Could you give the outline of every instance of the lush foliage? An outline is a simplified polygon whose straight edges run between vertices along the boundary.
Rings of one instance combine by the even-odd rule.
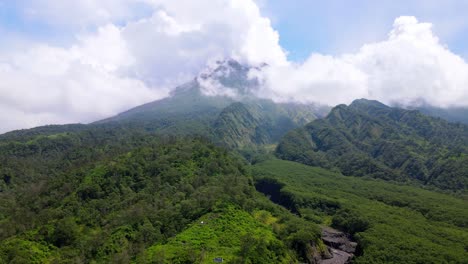
[[[217,203],[224,202],[247,206],[254,190],[251,186],[243,168],[243,164],[225,151],[199,140],[152,139],[146,136],[142,145],[124,154],[114,157],[110,154],[100,162],[77,168],[55,173],[54,177],[48,179],[37,176],[44,181],[40,184],[31,178],[31,185],[27,182],[17,183],[17,188],[9,187],[9,191],[1,192],[2,205],[0,222],[2,243],[1,254],[6,262],[17,260],[25,255],[16,253],[21,252],[21,247],[7,245],[22,245],[33,244],[42,257],[49,257],[62,261],[81,261],[93,259],[107,262],[127,259],[136,256],[147,246],[157,242],[162,242],[180,232],[185,226],[212,209]],[[82,152],[94,152],[83,147]],[[49,250],[55,254],[47,254]]]
[[[81,128],[74,132],[61,132],[52,127],[2,140],[0,144],[1,174],[3,178],[0,194],[0,262],[15,263],[88,263],[94,261],[101,263],[117,262],[126,263],[132,261],[153,262],[161,257],[158,248],[168,252],[165,259],[169,263],[174,262],[169,252],[176,252],[173,241],[181,239],[194,244],[200,237],[189,234],[205,231],[216,236],[205,241],[209,249],[234,262],[259,263],[259,258],[276,258],[280,260],[304,259],[320,240],[319,232],[315,224],[307,223],[268,201],[262,196],[256,193],[251,179],[242,159],[201,139],[156,136],[134,127],[108,127],[92,126],[85,129]],[[308,239],[301,242],[290,236],[306,230],[309,235]],[[210,229],[199,231],[195,223],[206,220]],[[193,247],[194,252],[205,247]],[[301,249],[295,246],[303,242]],[[259,214],[258,209],[267,210]]]
[[[303,128],[292,131],[283,138],[277,149],[277,156],[283,159],[291,160],[314,166],[319,166],[330,169],[339,169],[344,175],[366,176],[390,180],[406,182],[410,181],[426,185],[431,185],[446,189],[465,191],[468,186],[468,126],[460,124],[455,124],[421,114],[417,111],[412,111],[389,107],[375,101],[368,101],[363,99],[354,101],[350,106],[341,105],[334,108],[328,116],[324,119],[314,121]]]
[[[258,99],[250,102],[242,102],[234,103],[223,109],[217,118],[213,126],[216,139],[222,144],[232,148],[242,148],[269,144],[278,142],[283,135],[290,130],[304,125],[316,118],[314,113],[316,110],[313,106],[309,105],[275,103],[271,101]]]
[[[188,86],[179,88],[173,97],[138,107],[108,120],[89,125],[48,126],[0,135],[0,263],[176,263],[211,262],[217,256],[231,263],[312,263],[328,253],[320,238],[319,224],[329,225],[352,234],[360,243],[358,263],[462,263],[467,259],[468,227],[467,201],[462,191],[458,198],[413,187],[360,178],[344,177],[340,173],[402,181],[412,180],[444,188],[464,190],[466,186],[467,156],[466,127],[423,116],[417,112],[388,108],[374,102],[358,101],[349,107],[339,106],[324,120],[315,121],[302,129],[292,131],[279,145],[276,153],[281,157],[333,169],[334,172],[279,160],[269,160],[275,142],[289,129],[310,121],[315,110],[310,106],[281,104],[260,100],[237,103],[226,97],[210,97],[202,95],[197,83],[193,82]],[[255,191],[249,167],[244,161],[252,162],[258,190],[267,194],[277,205]],[[245,159],[209,143],[207,139],[237,150]],[[236,79],[225,79],[237,88],[246,84]]]
[[[157,263],[213,263],[213,259],[219,257],[229,263],[289,263],[294,260],[289,254],[288,250],[282,241],[278,240],[269,225],[261,222],[248,213],[230,206],[230,207],[220,209],[205,215],[189,226],[190,227],[172,239],[167,244],[161,245],[156,245],[148,249],[145,258],[139,259],[139,262],[144,262],[150,259]]]
[[[296,210],[305,219],[312,222],[333,226],[351,233],[359,241],[360,255],[355,259],[355,263],[466,263],[468,256],[468,200],[413,187],[388,183],[384,181],[345,176],[319,168],[307,166],[289,161],[270,160],[254,165],[253,172],[259,188],[280,203]]]

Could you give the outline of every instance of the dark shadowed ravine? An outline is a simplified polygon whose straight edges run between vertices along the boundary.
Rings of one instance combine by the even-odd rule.
[[[343,264],[350,263],[356,250],[357,243],[352,241],[349,235],[345,233],[327,226],[322,226],[322,240],[327,247],[328,251],[317,259],[317,263],[322,264]],[[293,197],[287,192],[282,191],[283,186],[285,185],[273,179],[266,178],[257,181],[255,185],[256,189],[267,196],[271,201],[284,207],[293,213],[299,215],[299,211],[294,202]]]

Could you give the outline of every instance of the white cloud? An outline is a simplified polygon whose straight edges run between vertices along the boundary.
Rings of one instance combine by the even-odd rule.
[[[270,67],[263,78],[266,86],[272,90],[271,94],[277,97],[287,98],[291,100],[320,102],[331,104],[348,103],[357,98],[362,97],[376,99],[389,104],[396,103],[406,105],[423,101],[436,106],[446,107],[451,106],[468,106],[468,65],[461,57],[454,54],[443,45],[433,33],[429,23],[419,23],[415,17],[399,17],[395,21],[387,40],[381,42],[366,44],[356,53],[333,57],[313,54],[302,65],[293,65],[284,68]]]
[[[259,76],[264,85],[264,89],[259,91],[259,95],[265,97],[271,97],[275,100],[282,101],[316,102],[333,105],[339,102],[348,102],[358,97],[365,97],[367,94],[367,75],[358,69],[351,63],[339,58],[317,54],[313,54],[302,64],[295,64],[280,67],[272,66],[264,68],[264,75],[260,74]]]
[[[18,3],[26,20],[61,28],[58,32],[73,32],[75,42],[65,46],[55,44],[22,40],[19,48],[6,47],[0,50],[0,106],[5,110],[0,116],[0,123],[7,124],[0,128],[0,133],[15,128],[25,128],[48,123],[87,122],[115,114],[129,108],[167,95],[170,89],[194,77],[208,62],[228,57],[232,57],[246,63],[267,62],[274,65],[287,63],[285,54],[279,45],[279,37],[267,18],[262,17],[258,8],[252,0],[202,0],[198,1],[180,0],[134,0],[102,1],[22,0]]]
[[[0,116],[0,121],[9,126],[2,126],[3,132],[14,127],[14,119],[19,125],[15,128],[35,126],[50,123],[83,122],[88,122],[111,115],[135,105],[140,104],[165,95],[159,91],[153,90],[140,80],[120,75],[116,70],[131,60],[118,43],[113,41],[113,45],[99,46],[102,42],[107,43],[106,37],[112,38],[114,33],[114,27],[105,27],[96,35],[90,35],[80,39],[78,44],[68,49],[49,46],[44,44],[31,46],[25,51],[18,51],[14,53],[1,54],[0,71],[0,106],[5,109]],[[19,115],[13,117],[14,112]]]
[[[143,16],[144,0],[82,0],[78,1],[68,0],[18,0],[17,4],[21,9],[20,11],[25,18],[32,21],[38,21],[49,25],[53,27],[82,28],[99,26],[111,22],[119,22],[137,18]]]
[[[394,102],[408,104],[422,99],[433,105],[444,107],[451,106],[468,106],[468,64],[460,57],[454,54],[440,43],[437,37],[432,34],[431,25],[427,23],[418,23],[414,17],[401,17],[395,20],[394,27],[387,41],[366,45],[352,59],[356,66],[369,76],[369,96],[390,103]]]
[[[270,20],[261,14],[254,0],[89,0],[79,1],[45,0],[22,0],[17,3],[26,19],[62,28],[55,33],[71,32],[73,42],[61,46],[55,42],[39,42],[26,39],[7,42],[21,45],[0,45],[0,124],[0,132],[51,123],[87,122],[115,114],[129,108],[164,96],[176,86],[195,77],[204,66],[216,60],[231,57],[242,62],[256,65],[265,62],[270,65],[260,74],[264,85],[259,91],[263,97],[286,101],[317,102],[330,104],[347,103],[359,97],[373,98],[388,103],[396,102],[408,104],[421,99],[438,106],[468,106],[468,66],[463,59],[449,51],[433,33],[429,23],[420,23],[413,17],[398,17],[387,40],[364,45],[357,53],[338,56],[313,54],[302,64],[287,61],[286,53],[279,44],[279,33],[272,28]]]

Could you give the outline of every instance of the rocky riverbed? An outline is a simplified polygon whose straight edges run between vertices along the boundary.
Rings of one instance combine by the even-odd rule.
[[[323,264],[344,264],[349,263],[354,256],[355,250],[356,252],[357,243],[352,241],[349,235],[335,229],[328,227],[322,227],[322,239],[325,245],[327,245],[328,251],[329,254],[325,254],[322,258],[318,263]]]

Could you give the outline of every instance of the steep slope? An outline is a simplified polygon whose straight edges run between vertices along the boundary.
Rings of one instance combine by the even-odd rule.
[[[175,89],[170,97],[143,105],[129,110],[116,116],[98,122],[95,124],[129,124],[140,127],[146,130],[163,134],[201,135],[231,148],[241,148],[276,143],[288,130],[302,126],[328,111],[328,107],[323,106],[288,103],[276,103],[270,100],[258,98],[255,93],[259,86],[258,81],[254,78],[249,77],[249,71],[253,68],[240,64],[233,60],[229,60],[216,63],[215,68],[208,68],[201,73],[194,80]]]
[[[142,105],[129,110],[110,118],[97,122],[104,123],[115,121],[119,122],[138,121],[151,121],[160,120],[166,118],[182,118],[188,120],[195,118],[202,119],[206,116],[213,117],[230,104],[243,98],[243,97],[251,94],[255,88],[256,82],[248,78],[248,73],[251,68],[243,65],[234,60],[218,61],[215,66],[206,68],[195,78],[191,81],[175,88],[169,97]]]
[[[243,103],[240,102],[234,103],[224,109],[219,115],[214,124],[214,133],[218,140],[229,147],[238,148],[249,146],[262,145],[276,143],[289,130],[302,126],[316,118],[314,113],[316,108],[310,105],[292,104],[283,104],[277,103],[267,100],[257,100]]]
[[[277,155],[282,158],[301,162],[306,164],[330,168],[337,167],[344,175],[369,176],[388,180],[405,181],[415,181],[425,184],[435,185],[441,188],[456,190],[465,190],[468,186],[468,126],[450,123],[446,121],[424,115],[417,111],[389,107],[378,102],[363,99],[354,101],[350,106],[340,105],[335,107],[325,119],[313,121],[303,128],[292,131],[283,138],[276,151]]]
[[[198,80],[194,80],[178,88],[172,93],[170,97],[145,104],[134,108],[110,118],[96,122],[95,125],[108,125],[117,124],[143,128],[148,131],[163,134],[196,135],[203,135],[211,137],[211,125],[222,110],[222,109],[235,101],[231,98],[226,96],[207,96],[202,93]]]
[[[223,108],[235,101],[228,96],[207,96],[202,93],[201,86],[197,79],[195,79],[188,83],[176,88],[170,97],[159,100],[142,105],[121,113],[114,117],[97,122],[98,123],[103,123],[115,121],[119,122],[130,121],[152,121],[169,117],[176,117],[180,115],[186,116],[188,118],[195,118],[200,115],[218,113]]]

